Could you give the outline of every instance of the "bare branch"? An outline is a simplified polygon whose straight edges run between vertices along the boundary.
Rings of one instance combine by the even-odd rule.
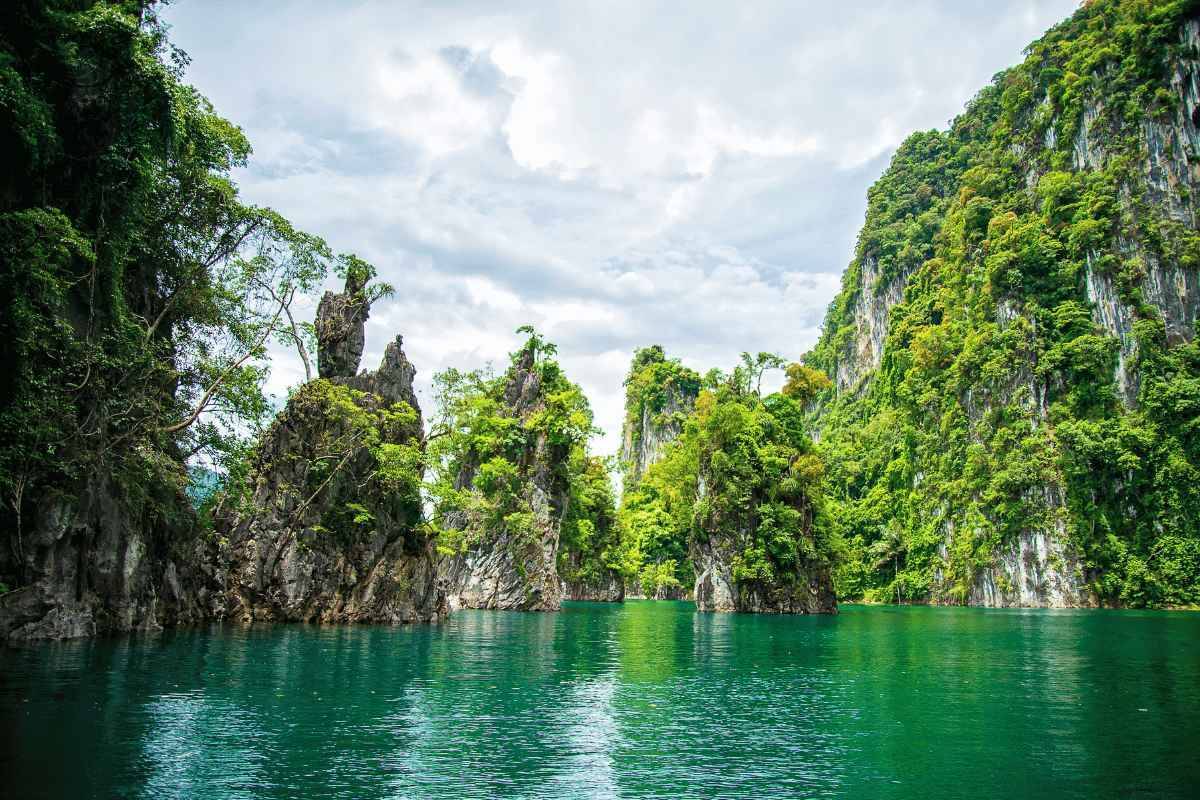
[[[264,329],[263,333],[258,339],[242,356],[223,371],[205,393],[189,416],[177,423],[159,428],[160,432],[169,433],[175,433],[188,427],[196,421],[210,403],[215,393],[229,376],[238,368],[252,357],[274,331],[283,312],[285,306],[281,304],[271,321]]]
[[[310,382],[312,378],[312,368],[310,358],[299,331],[299,327],[290,310],[295,293],[295,287],[290,291],[286,303],[280,298],[274,288],[267,282],[255,279],[256,283],[266,289],[274,300],[282,304],[289,323],[291,336],[304,366],[306,378],[306,382]]]

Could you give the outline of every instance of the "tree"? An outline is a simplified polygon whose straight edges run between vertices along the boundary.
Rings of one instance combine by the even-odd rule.
[[[824,372],[811,368],[799,363],[792,363],[786,367],[786,381],[781,390],[783,394],[793,398],[802,406],[806,406],[815,399],[817,395],[829,388],[832,384],[829,378]]]
[[[274,338],[303,346],[304,328],[293,316],[294,299],[318,286],[334,263],[327,245],[318,237],[303,233],[274,211],[242,203],[230,174],[246,164],[251,147],[240,129],[215,113],[208,101],[181,79],[187,57],[170,46],[154,3],[50,0],[0,4],[0,137],[7,164],[0,180],[0,365],[7,379],[0,391],[0,529],[10,545],[0,556],[0,576],[24,584],[29,560],[22,541],[30,510],[50,502],[68,504],[115,479],[134,519],[156,520],[190,514],[188,504],[172,505],[188,458],[220,463],[243,451],[240,445],[272,410],[261,388],[267,374],[266,345]]]
[[[747,352],[742,352],[741,357],[741,363],[735,370],[735,377],[739,382],[744,392],[749,393],[752,386],[754,394],[761,395],[761,381],[764,373],[769,369],[779,369],[785,367],[786,361],[780,356],[772,353],[760,352],[753,357]]]

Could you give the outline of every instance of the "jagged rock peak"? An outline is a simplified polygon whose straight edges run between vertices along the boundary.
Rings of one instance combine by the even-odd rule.
[[[382,398],[390,404],[405,402],[420,414],[420,407],[413,388],[416,369],[403,352],[403,336],[397,335],[395,339],[387,345],[380,366],[374,372],[364,372],[356,376],[339,378],[337,382]]]
[[[528,438],[512,460],[520,473],[520,504],[529,513],[527,526],[495,525],[483,516],[465,509],[454,514],[450,526],[466,531],[472,544],[463,551],[445,558],[440,569],[450,591],[450,607],[550,611],[560,608],[564,588],[556,569],[563,517],[567,510],[569,489],[565,466],[570,454],[570,446],[554,442],[545,430],[529,430],[526,424],[546,408],[547,386],[537,364],[537,344],[532,342],[515,356],[499,395],[503,405],[500,415],[520,420]],[[476,457],[464,463],[455,483],[459,489],[471,488],[482,464]]]
[[[626,415],[623,423],[620,457],[628,486],[635,484],[652,464],[662,459],[668,447],[682,433],[683,421],[692,410],[700,388],[700,376],[694,371],[682,365],[678,359],[668,359],[661,345],[653,345],[636,351],[626,382]]]
[[[536,358],[536,351],[532,344],[521,351],[505,389],[505,402],[519,417],[539,402],[540,379],[537,371],[533,369]]]
[[[370,309],[370,303],[364,291],[365,285],[363,278],[352,271],[347,276],[343,292],[337,293],[326,291],[318,306],[315,325],[318,345],[318,371],[321,378],[352,377],[357,373],[365,342],[365,325]]]
[[[231,508],[216,521],[225,543],[225,605],[221,616],[235,620],[256,620],[389,623],[437,621],[448,612],[445,590],[437,578],[434,542],[422,522],[420,487],[423,469],[419,456],[407,472],[383,468],[381,447],[397,447],[418,452],[424,448],[423,424],[412,386],[415,369],[404,355],[400,336],[386,347],[380,369],[355,376],[316,380],[304,385],[291,398],[258,447],[251,476],[253,495],[246,508]],[[416,413],[396,416],[394,406],[403,400]]]

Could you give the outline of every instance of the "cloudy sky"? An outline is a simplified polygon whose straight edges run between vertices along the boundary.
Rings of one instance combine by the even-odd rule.
[[[249,135],[256,153],[238,179],[247,201],[274,207],[302,227],[373,262],[398,291],[372,311],[364,365],[374,368],[389,338],[402,332],[426,413],[432,409],[430,378],[441,368],[503,364],[522,324],[532,323],[559,345],[561,362],[590,398],[604,435],[596,450],[612,453],[619,439],[624,375],[634,348],[657,342],[695,368],[730,367],[741,351],[770,350],[795,359],[814,343],[862,222],[866,192],[903,138],[913,130],[943,127],[993,74],[1020,59],[1023,46],[1075,8],[1078,0],[941,0],[761,2],[488,2],[470,3],[176,0],[165,15],[174,41],[192,56],[188,78]],[[303,375],[297,358],[281,351],[275,362],[270,388],[281,395]]]

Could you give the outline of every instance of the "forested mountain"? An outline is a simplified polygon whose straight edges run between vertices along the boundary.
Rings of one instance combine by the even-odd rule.
[[[16,1],[0,9],[0,138],[8,167],[0,176],[0,588],[0,638],[75,636],[216,619],[403,621],[440,619],[451,607],[554,610],[564,598],[694,597],[700,610],[827,613],[842,599],[1001,606],[1200,605],[1200,234],[1200,1],[1092,0],[1027,48],[1024,62],[997,75],[946,130],[912,134],[870,192],[866,220],[818,344],[796,364],[765,352],[702,376],[654,345],[637,351],[629,370],[621,454],[602,460],[588,450],[594,426],[589,402],[557,363],[555,347],[530,327],[502,375],[447,369],[437,376],[438,404],[427,432],[398,336],[376,371],[358,373],[370,304],[389,294],[371,265],[240,199],[230,174],[251,156],[247,138],[181,78],[188,59],[170,45],[152,2]],[[263,390],[271,342],[295,349],[307,373],[277,417]],[[295,298],[320,290],[331,272],[345,280],[344,291],[326,293],[312,324],[297,316]],[[762,374],[786,368],[784,389],[763,395]],[[619,500],[609,472],[615,466],[624,478]]]
[[[997,75],[947,130],[915,133],[899,149],[885,175],[870,189],[867,219],[819,343],[804,360],[833,379],[812,413],[826,466],[828,499],[848,550],[836,574],[840,597],[994,605],[1175,605],[1200,603],[1200,352],[1194,336],[1200,292],[1197,208],[1200,186],[1200,30],[1195,2],[1093,0],[1027,48],[1024,62]]]
[[[654,345],[636,352],[628,378],[623,454],[625,485],[619,517],[625,548],[624,563],[632,585],[644,596],[666,598],[691,595],[700,610],[823,613],[836,610],[830,570],[836,553],[836,529],[823,501],[822,464],[808,433],[803,407],[827,381],[822,374],[797,363],[788,367],[788,380],[781,392],[761,395],[763,372],[784,367],[783,359],[770,353],[743,354],[741,362],[727,373],[713,369],[702,378]]]
[[[0,589],[0,636],[66,636],[201,618],[209,613],[199,565],[206,545],[186,493],[186,461],[222,466],[244,450],[243,432],[264,423],[270,409],[261,389],[266,372],[265,347],[272,338],[304,349],[307,335],[290,314],[295,296],[314,289],[336,261],[323,240],[297,230],[274,211],[243,203],[229,174],[251,153],[246,137],[180,78],[187,59],[169,45],[153,6],[144,2],[15,1],[0,8],[0,139],[6,165],[0,177],[0,386]]]

